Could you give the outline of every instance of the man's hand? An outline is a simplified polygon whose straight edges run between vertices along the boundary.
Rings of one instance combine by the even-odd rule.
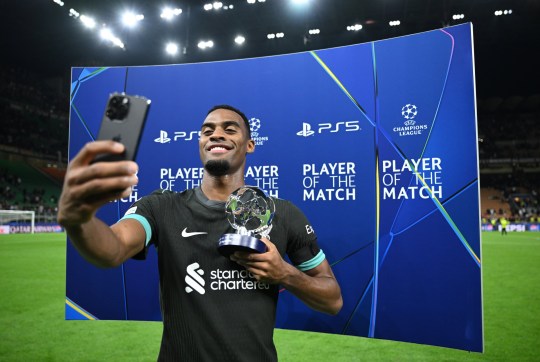
[[[90,163],[99,154],[107,153],[118,154],[124,152],[124,145],[111,141],[97,141],[86,144],[70,163],[67,170],[62,192],[59,201],[57,218],[59,223],[65,227],[76,226],[89,222],[100,207],[108,202],[127,196],[131,193],[131,187],[137,184],[138,180],[136,174],[138,167],[136,163],[131,161],[107,162]]]
[[[267,239],[263,238],[261,240],[267,245],[267,252],[263,253],[235,252],[230,258],[234,261],[243,266],[250,272],[251,272],[258,281],[265,282],[272,284],[279,284],[285,279],[290,271],[291,265],[284,261],[275,245]]]
[[[292,265],[286,262],[281,256],[275,245],[267,239],[260,239],[267,245],[267,253],[256,253],[236,252],[230,256],[231,259],[244,267],[259,281],[266,282],[272,284],[280,284],[285,288],[296,296],[313,309],[333,315],[339,312],[343,304],[340,288],[328,263],[325,259],[317,266],[304,272],[300,271]]]

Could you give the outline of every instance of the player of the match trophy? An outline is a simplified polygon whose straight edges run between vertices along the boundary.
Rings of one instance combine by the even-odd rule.
[[[218,249],[221,254],[228,257],[233,253],[237,251],[262,253],[266,252],[266,245],[257,237],[268,237],[272,227],[271,223],[275,213],[275,204],[272,198],[266,195],[264,191],[254,186],[243,186],[232,193],[229,197],[225,205],[225,210],[229,222],[236,232],[231,234],[224,234],[219,240],[218,245]]]

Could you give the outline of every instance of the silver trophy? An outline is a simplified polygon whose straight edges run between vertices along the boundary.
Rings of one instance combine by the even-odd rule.
[[[275,214],[275,204],[273,199],[265,194],[265,192],[258,188],[253,186],[243,186],[232,193],[229,197],[225,205],[225,210],[229,222],[236,231],[234,234],[224,234],[219,240],[218,249],[221,254],[227,257],[236,251],[253,252],[262,253],[266,252],[266,246],[259,238],[263,237],[267,238],[272,228],[271,222]]]

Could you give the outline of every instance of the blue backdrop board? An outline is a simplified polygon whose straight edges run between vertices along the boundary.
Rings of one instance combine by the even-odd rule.
[[[140,182],[128,198],[104,206],[97,215],[110,225],[116,222],[135,200],[159,188],[179,191],[197,186],[203,177],[197,146],[200,127],[208,109],[217,104],[231,104],[247,113],[257,151],[248,157],[246,184],[259,186],[273,196],[291,200],[303,210],[314,226],[320,242],[341,286],[345,305],[337,316],[328,316],[312,311],[285,290],[280,294],[276,327],[371,337],[483,351],[483,326],[477,136],[471,24],[466,24],[409,36],[346,47],[263,58],[184,65],[102,68],[74,68],[72,74],[70,131],[70,158],[97,135],[106,100],[113,91],[141,95],[153,100],[137,158]],[[157,255],[153,248],[144,262],[131,260],[116,269],[104,270],[89,265],[68,242],[66,319],[160,320]]]

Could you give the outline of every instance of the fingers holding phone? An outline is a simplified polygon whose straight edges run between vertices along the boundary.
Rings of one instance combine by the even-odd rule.
[[[63,225],[80,224],[90,220],[99,207],[109,202],[130,195],[132,186],[138,183],[137,173],[138,165],[132,161],[102,162],[91,163],[97,155],[109,154],[113,155],[120,154],[124,151],[124,145],[111,141],[97,141],[86,144],[70,163],[67,170],[58,209],[58,221]]]
[[[125,146],[119,143],[112,141],[95,141],[97,142],[88,143],[73,160],[68,168],[69,178],[66,174],[66,183],[71,187],[78,187],[80,194],[75,195],[81,199],[91,201],[99,201],[103,198],[108,200],[112,197],[114,200],[118,195],[125,196],[138,181],[137,174],[138,170],[138,166],[135,162],[130,160],[110,162],[93,162],[98,155],[108,155],[115,156],[122,155],[125,151]]]

